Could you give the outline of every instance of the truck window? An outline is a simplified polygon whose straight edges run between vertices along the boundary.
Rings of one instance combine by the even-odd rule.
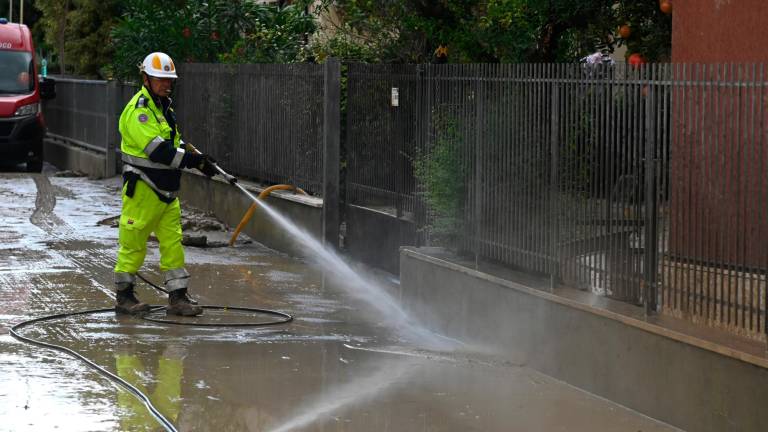
[[[34,66],[31,54],[27,52],[0,50],[0,95],[11,94],[23,94],[32,93],[35,87],[34,74]]]

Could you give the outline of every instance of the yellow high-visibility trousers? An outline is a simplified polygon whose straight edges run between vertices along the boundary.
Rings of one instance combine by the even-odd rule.
[[[122,210],[119,223],[119,248],[115,273],[127,273],[133,275],[140,269],[146,256],[148,236],[154,232],[159,242],[160,258],[160,271],[165,272],[184,268],[185,260],[182,242],[181,215],[179,200],[176,199],[170,203],[165,203],[159,199],[154,191],[142,181],[138,179],[133,197],[125,196],[126,186],[123,187],[122,202]]]
[[[149,397],[157,409],[170,421],[176,421],[180,415],[181,387],[181,381],[183,373],[183,362],[181,358],[168,357],[164,355],[158,359],[158,366],[154,380],[155,384],[154,391],[150,394],[142,380],[152,376],[143,363],[135,354],[115,354],[117,374]],[[121,429],[126,431],[145,430],[148,425],[153,425],[157,422],[149,413],[143,403],[127,392],[120,390],[118,394],[118,405],[121,410],[120,417]]]

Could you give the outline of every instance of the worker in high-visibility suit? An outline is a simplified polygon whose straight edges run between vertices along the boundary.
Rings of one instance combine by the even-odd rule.
[[[148,54],[140,66],[143,86],[124,108],[119,123],[123,169],[122,210],[119,223],[119,249],[115,268],[116,298],[116,313],[145,314],[150,307],[136,298],[134,288],[136,274],[145,259],[148,237],[153,231],[159,241],[160,269],[164,274],[165,285],[169,293],[169,304],[165,312],[172,315],[193,316],[202,314],[202,308],[189,298],[187,293],[189,274],[185,268],[178,194],[182,168],[196,168],[209,177],[217,173],[211,158],[205,155],[186,151],[171,104],[170,96],[174,81],[177,77],[175,65],[170,57],[162,52]]]

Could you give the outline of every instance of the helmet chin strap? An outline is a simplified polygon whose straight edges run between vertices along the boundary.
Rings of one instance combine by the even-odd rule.
[[[155,93],[152,88],[151,82],[151,78],[146,72],[142,72],[143,77],[146,77],[146,84],[144,84],[144,88],[145,86],[152,97],[152,98],[156,100],[160,100],[163,98],[168,98],[169,100],[169,97],[161,96]],[[172,94],[175,88],[175,80],[173,80],[171,86],[171,94]]]
[[[154,99],[158,98],[159,96],[153,91],[151,83],[151,78],[146,72],[142,72],[143,81],[143,85],[148,91],[150,95]]]

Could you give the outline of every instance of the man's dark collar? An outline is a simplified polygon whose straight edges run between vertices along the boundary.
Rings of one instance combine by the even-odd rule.
[[[156,94],[150,88],[145,85],[142,87],[146,88],[147,92],[151,97],[156,106],[163,108],[171,105],[172,101],[171,97],[163,97]]]

